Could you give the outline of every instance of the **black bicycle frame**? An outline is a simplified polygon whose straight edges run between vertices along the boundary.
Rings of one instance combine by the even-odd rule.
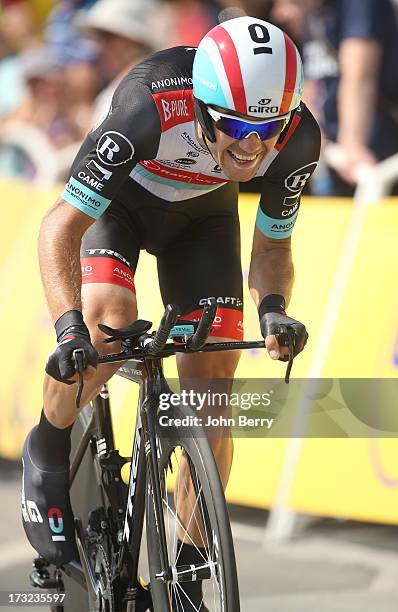
[[[157,459],[157,446],[160,442],[156,437],[156,421],[160,393],[172,393],[163,374],[162,359],[179,352],[188,353],[196,352],[186,347],[167,343],[158,356],[152,357],[142,354],[142,349],[129,349],[121,353],[106,355],[99,358],[100,363],[122,362],[117,374],[139,384],[140,388],[132,457],[123,459],[115,449],[108,392],[106,384],[94,402],[94,410],[85,428],[71,465],[70,485],[72,485],[88,445],[93,442],[93,433],[99,431],[101,436],[97,443],[97,452],[102,475],[104,469],[118,475],[118,481],[111,480],[110,484],[103,483],[112,510],[115,524],[118,525],[117,542],[119,547],[116,565],[113,569],[114,579],[118,581],[119,591],[129,603],[127,608],[128,612],[136,610],[133,601],[135,597],[134,587],[137,583],[139,557],[145,510],[146,485],[150,486],[153,497],[153,503],[158,534],[161,571],[157,577],[160,581],[169,582],[172,578],[169,566],[165,527],[163,518],[161,488]],[[73,561],[64,567],[65,573],[80,584],[95,597],[94,578],[90,569],[81,520],[76,519],[76,528],[82,564]],[[203,345],[200,352],[211,352],[235,349],[264,348],[264,341],[223,342]],[[131,460],[130,482],[125,496],[122,492],[126,486],[121,479],[120,472],[121,467]]]
[[[168,558],[166,536],[162,510],[162,499],[157,457],[156,420],[160,393],[171,392],[163,373],[162,358],[157,359],[132,359],[124,363],[117,372],[121,376],[139,384],[140,390],[132,454],[131,458],[121,458],[115,450],[108,391],[105,384],[100,394],[94,401],[93,412],[85,428],[71,465],[70,476],[70,486],[73,483],[87,448],[93,441],[93,432],[100,432],[100,439],[96,441],[100,467],[106,467],[108,461],[115,468],[119,459],[119,468],[131,459],[131,468],[127,495],[121,504],[120,493],[121,479],[116,487],[111,484],[105,487],[111,506],[116,506],[115,513],[122,528],[118,531],[119,552],[113,573],[127,591],[137,582],[139,558],[145,510],[145,496],[147,483],[151,488],[154,500],[155,520],[158,528],[160,560],[162,571],[157,578],[165,582],[171,580]],[[73,561],[64,568],[65,573],[90,591],[90,579],[85,566]],[[124,511],[124,519],[122,524],[119,517]],[[103,357],[100,361],[105,362],[107,358]]]

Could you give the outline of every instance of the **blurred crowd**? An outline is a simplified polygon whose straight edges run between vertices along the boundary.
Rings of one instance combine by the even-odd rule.
[[[12,0],[0,0],[0,173],[18,175],[40,182],[50,182],[63,179],[80,142],[91,128],[108,110],[114,89],[130,67],[155,50],[182,44],[194,47],[209,29],[222,20],[245,14],[271,21],[288,32],[299,47],[304,60],[306,78],[304,98],[322,126],[324,143],[339,143],[342,152],[339,169],[331,171],[323,164],[312,185],[312,192],[322,195],[351,194],[356,182],[355,169],[362,165],[372,165],[398,152],[398,71],[395,66],[398,55],[398,0]]]

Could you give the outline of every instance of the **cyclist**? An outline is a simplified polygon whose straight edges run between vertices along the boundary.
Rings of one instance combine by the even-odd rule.
[[[25,531],[34,548],[59,567],[75,556],[73,516],[68,493],[68,476],[71,428],[76,417],[73,350],[83,348],[86,360],[83,406],[117,370],[118,365],[97,366],[98,353],[110,352],[96,323],[103,322],[116,328],[128,325],[138,316],[134,276],[141,248],[157,256],[161,294],[165,303],[178,303],[186,320],[198,317],[208,297],[215,296],[219,305],[211,341],[242,339],[242,282],[238,210],[238,181],[247,181],[256,176],[264,177],[254,234],[249,284],[259,312],[260,325],[271,359],[284,359],[286,349],[279,346],[274,331],[279,324],[291,324],[295,333],[295,354],[302,350],[308,336],[304,325],[285,315],[294,282],[290,236],[298,214],[301,191],[317,165],[321,135],[313,116],[301,101],[303,73],[299,52],[286,34],[272,24],[250,17],[239,17],[216,26],[204,38],[197,49],[183,46],[157,52],[136,66],[119,85],[106,118],[88,134],[74,162],[65,190],[43,219],[39,240],[39,255],[44,288],[55,327],[58,345],[47,361],[43,408],[39,425],[29,433],[23,450],[24,472],[23,513]],[[178,367],[180,378],[233,378],[240,354],[234,352],[179,355]],[[232,461],[232,442],[227,437],[211,441],[222,480],[226,485]],[[180,543],[180,563],[193,562],[193,547]],[[199,582],[191,601],[201,603],[201,587]]]

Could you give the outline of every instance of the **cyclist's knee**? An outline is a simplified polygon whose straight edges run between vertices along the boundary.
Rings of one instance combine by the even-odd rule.
[[[82,294],[83,300],[83,313],[85,322],[90,332],[91,341],[93,345],[100,354],[114,352],[118,347],[114,344],[109,345],[104,343],[105,335],[98,329],[98,323],[102,323],[115,328],[124,327],[132,323],[137,317],[137,304],[135,294],[125,288],[107,284],[91,284],[83,286]]]
[[[241,352],[237,351],[225,351],[208,353],[182,354],[178,355],[178,368],[180,377],[184,378],[223,379],[228,379],[233,378],[238,364]],[[228,339],[214,338],[214,342],[228,341]]]

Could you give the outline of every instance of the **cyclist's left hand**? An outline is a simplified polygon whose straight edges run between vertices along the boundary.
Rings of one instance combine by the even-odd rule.
[[[281,333],[281,326],[288,326],[292,328],[294,332],[294,357],[302,351],[308,339],[308,334],[305,327],[302,323],[287,316],[286,314],[273,312],[264,313],[260,321],[261,332],[265,340],[265,344],[271,358],[276,360],[279,359],[283,361],[288,354],[288,347],[279,345],[278,337]]]

